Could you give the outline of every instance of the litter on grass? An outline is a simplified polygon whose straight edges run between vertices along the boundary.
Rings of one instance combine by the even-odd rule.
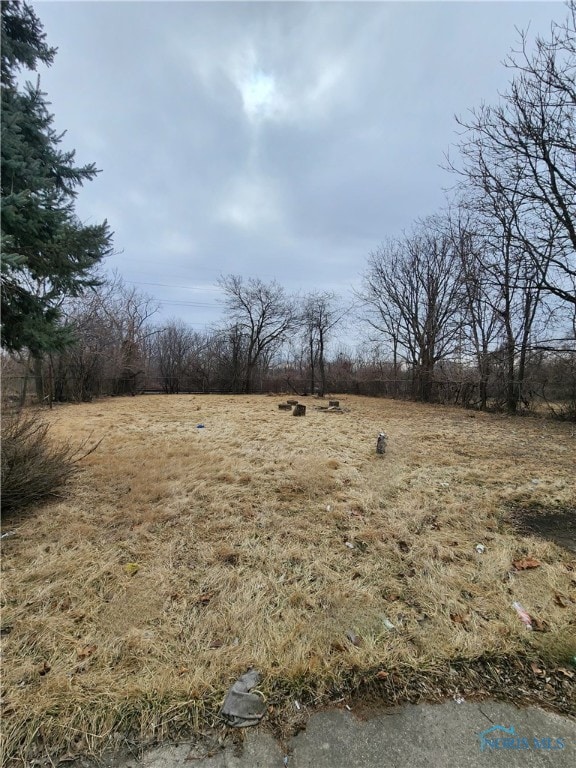
[[[525,570],[537,568],[541,566],[541,562],[532,557],[525,557],[520,559],[512,561],[513,567],[517,570]]]
[[[262,720],[266,710],[266,704],[263,694],[258,691],[251,693],[261,680],[261,674],[255,670],[249,670],[234,683],[229,690],[220,711],[220,715],[227,725],[238,728],[256,725]]]
[[[387,437],[386,433],[382,432],[377,436],[377,441],[376,452],[379,454],[383,454],[386,452],[387,442]]]
[[[356,634],[353,630],[348,630],[346,633],[346,637],[352,645],[359,648],[362,644],[362,638]]]
[[[532,620],[530,616],[519,602],[515,601],[511,606],[517,611],[518,615],[521,620],[525,625],[528,630],[532,630]]]
[[[387,630],[394,630],[395,626],[386,616],[382,616],[382,621]]]

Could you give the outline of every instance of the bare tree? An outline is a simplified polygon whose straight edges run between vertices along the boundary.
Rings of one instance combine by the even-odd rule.
[[[435,216],[418,222],[414,231],[397,240],[389,242],[370,255],[361,295],[368,310],[368,320],[374,328],[379,328],[391,338],[394,348],[412,368],[414,379],[414,395],[427,402],[433,398],[433,379],[436,363],[454,350],[458,340],[462,321],[462,299],[459,257],[443,221]]]
[[[102,309],[102,304],[110,286],[103,284],[94,291],[86,292],[83,296],[68,302],[64,310],[64,316],[68,325],[73,331],[75,342],[59,354],[52,353],[49,357],[49,364],[53,371],[54,399],[59,400],[88,401],[106,391],[106,379],[113,377],[112,364],[116,338],[108,319]]]
[[[493,357],[499,363],[505,390],[504,399],[508,412],[515,413],[520,402],[527,402],[525,383],[527,367],[538,319],[544,316],[545,305],[542,284],[539,271],[530,255],[514,235],[515,220],[520,202],[511,192],[504,194],[499,189],[487,184],[472,197],[475,210],[477,231],[481,238],[481,246],[471,258],[481,282],[481,294],[489,309],[496,313],[499,322],[498,333],[498,354]]]
[[[315,393],[317,389],[320,396],[324,396],[326,389],[326,362],[325,358],[326,346],[330,333],[344,317],[348,310],[337,307],[337,298],[335,294],[327,291],[321,292],[316,291],[305,296],[302,303],[301,318],[307,357],[310,392]],[[319,382],[315,375],[318,374]]]
[[[47,359],[43,369],[43,376],[57,399],[85,400],[97,395],[107,393],[113,394],[136,393],[137,379],[145,374],[147,353],[147,339],[156,332],[150,326],[150,319],[157,310],[157,304],[148,296],[126,286],[122,279],[116,275],[104,282],[96,289],[86,292],[83,296],[67,302],[63,307],[62,314],[75,342],[60,353],[52,353]]]
[[[543,289],[565,302],[576,304],[576,2],[569,0],[567,20],[561,24],[552,24],[550,38],[537,37],[532,48],[527,33],[522,33],[520,50],[512,52],[506,63],[514,75],[510,85],[497,106],[484,105],[471,111],[470,118],[457,120],[465,130],[459,145],[461,166],[451,168],[464,176],[464,184],[498,197],[510,213],[509,236],[531,261]]]
[[[489,385],[494,363],[494,353],[498,346],[502,330],[502,315],[498,298],[500,294],[499,287],[494,285],[494,281],[488,280],[484,260],[487,248],[481,233],[480,223],[461,207],[450,212],[449,225],[453,246],[459,258],[461,274],[463,307],[463,318],[462,329],[465,339],[465,347],[462,351],[467,354],[471,352],[476,362],[480,408],[485,409],[488,403]]]
[[[152,351],[160,376],[164,392],[168,394],[179,393],[183,385],[185,377],[189,375],[191,371],[193,353],[195,349],[195,333],[180,320],[173,319],[161,327],[153,338]]]
[[[366,322],[377,335],[370,337],[370,342],[381,351],[383,338],[385,347],[389,345],[392,355],[392,370],[394,394],[397,395],[397,384],[399,379],[401,360],[415,365],[415,356],[409,346],[404,346],[400,350],[400,340],[407,334],[401,333],[402,315],[397,302],[388,300],[387,285],[387,263],[400,263],[403,257],[400,242],[390,239],[369,256],[369,267],[364,275],[362,289],[355,294],[360,301],[360,320]]]
[[[558,226],[537,218],[527,173],[528,157],[513,156],[510,147],[505,151],[506,140],[511,144],[509,114],[503,106],[495,109],[484,107],[474,114],[475,122],[460,145],[464,165],[458,171],[462,180],[459,186],[463,208],[470,212],[482,244],[473,260],[482,283],[481,291],[499,317],[501,328],[501,340],[498,357],[505,384],[504,401],[509,412],[515,413],[521,400],[526,402],[525,376],[536,322],[545,309],[546,287],[544,277],[549,271],[549,261],[557,246],[557,240],[551,235],[545,243],[541,233]],[[540,236],[537,258],[534,246]],[[540,210],[544,217],[545,212],[541,205]]]
[[[286,293],[283,287],[274,281],[266,283],[257,278],[250,278],[246,280],[240,276],[230,275],[220,278],[219,283],[225,295],[224,303],[232,321],[231,327],[245,339],[245,360],[243,390],[247,393],[252,392],[255,372],[259,363],[276,347],[284,341],[288,333],[296,328],[298,319],[295,303]]]
[[[214,331],[209,341],[207,360],[212,373],[212,380],[216,385],[218,389],[238,393],[244,389],[247,352],[247,338],[238,324],[233,324],[223,329]]]
[[[149,296],[132,287],[128,287],[120,278],[115,277],[109,296],[102,303],[102,310],[115,334],[116,342],[114,351],[116,360],[116,379],[113,394],[135,394],[138,387],[138,381],[146,372],[146,352],[147,340],[157,332],[150,324],[150,320],[158,310],[158,303]]]

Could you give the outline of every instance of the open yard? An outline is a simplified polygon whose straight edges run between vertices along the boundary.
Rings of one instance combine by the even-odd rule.
[[[569,535],[559,545],[515,530],[511,518],[523,510],[568,521],[576,508],[576,439],[572,425],[533,418],[511,418],[442,407],[346,396],[340,398],[343,414],[315,410],[321,402],[306,397],[307,413],[302,419],[277,409],[281,396],[144,396],[57,407],[48,414],[54,438],[102,440],[60,501],[4,522],[3,559],[3,723],[5,759],[18,759],[34,740],[55,751],[98,749],[111,734],[125,732],[152,739],[210,722],[231,683],[251,665],[263,673],[262,690],[271,705],[270,719],[298,714],[294,702],[320,702],[372,679],[399,700],[412,672],[454,675],[453,688],[471,696],[471,677],[456,677],[466,660],[533,659],[534,686],[551,685],[539,676],[540,663],[563,668],[558,696],[568,711],[576,689],[570,659],[576,652],[576,556]],[[532,618],[534,631],[528,631],[511,604],[518,600]],[[378,432],[390,435],[386,455],[375,454]]]

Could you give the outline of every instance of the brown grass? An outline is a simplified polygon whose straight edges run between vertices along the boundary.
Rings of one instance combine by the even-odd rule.
[[[319,412],[310,399],[305,419],[277,410],[279,398],[208,396],[150,396],[59,407],[49,415],[55,437],[104,439],[98,450],[83,461],[84,471],[72,481],[67,500],[4,524],[16,534],[3,542],[3,633],[4,759],[24,756],[39,739],[52,751],[99,749],[111,734],[135,729],[144,740],[209,722],[236,676],[253,664],[264,674],[262,689],[280,712],[291,696],[321,698],[346,684],[366,682],[380,670],[436,670],[449,661],[525,654],[563,664],[575,651],[576,575],[573,555],[544,540],[519,536],[506,522],[509,506],[568,508],[576,505],[576,442],[568,425],[533,419],[518,419],[394,401],[340,397],[344,414]],[[510,604],[517,599],[548,631],[528,633]],[[511,562],[528,555],[541,563],[537,568],[515,571]],[[390,435],[385,456],[375,454],[376,437],[382,429]]]

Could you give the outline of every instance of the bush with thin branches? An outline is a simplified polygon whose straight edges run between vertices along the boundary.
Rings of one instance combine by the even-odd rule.
[[[43,502],[55,497],[66,482],[77,469],[78,449],[67,443],[56,443],[49,438],[49,425],[34,411],[17,410],[13,412],[4,412],[2,418],[2,445],[1,470],[2,514],[14,512],[32,505]]]

